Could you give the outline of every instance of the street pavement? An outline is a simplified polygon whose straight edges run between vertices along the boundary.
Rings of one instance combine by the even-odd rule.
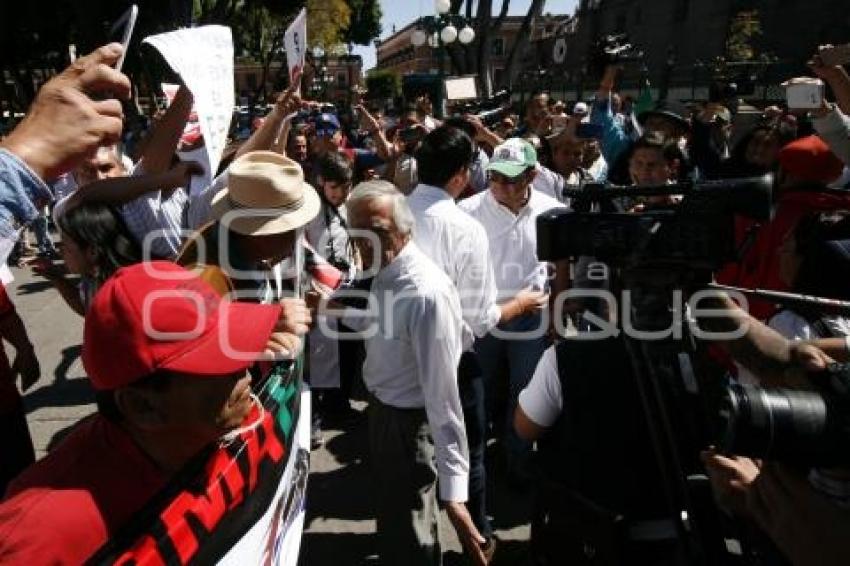
[[[47,281],[31,274],[29,269],[12,268],[15,280],[8,288],[9,294],[26,326],[41,363],[42,377],[24,396],[28,421],[38,458],[43,457],[79,420],[95,411],[94,398],[80,360],[83,319],[72,311]],[[321,448],[312,452],[307,504],[307,520],[302,549],[302,566],[317,566],[375,564],[375,522],[372,514],[369,465],[366,459],[367,445],[365,417],[343,429],[324,430],[325,443]],[[497,476],[500,467],[493,465],[496,471],[489,479],[488,496],[500,542],[496,564],[522,564],[529,534],[527,521],[530,505],[530,494],[509,491]],[[445,537],[446,565],[463,564],[460,545],[448,520],[443,512],[441,528]],[[488,449],[488,462],[495,462],[495,446]],[[362,411],[366,404],[359,402],[354,405]]]

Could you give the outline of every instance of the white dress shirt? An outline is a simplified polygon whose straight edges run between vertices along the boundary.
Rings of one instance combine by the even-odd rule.
[[[368,332],[365,342],[366,358],[362,374],[367,388],[380,402],[395,408],[425,408],[435,447],[441,500],[466,502],[468,491],[468,448],[456,377],[461,351],[462,317],[458,296],[449,278],[410,241],[392,262],[379,271],[372,283],[372,293],[377,303],[377,332]]]
[[[488,239],[483,227],[468,214],[459,208],[452,197],[443,189],[421,183],[407,199],[415,219],[414,241],[422,252],[443,269],[459,293],[463,317],[467,331],[464,336],[464,348],[469,350],[475,337],[482,337],[498,324],[501,312],[496,302],[496,290],[492,268],[490,264]]]
[[[490,189],[458,203],[460,207],[483,225],[488,237],[490,256],[499,300],[506,300],[516,295],[519,291],[530,287],[536,290],[546,290],[548,281],[547,263],[538,260],[536,251],[537,247],[536,218],[541,214],[553,208],[564,207],[561,203],[537,190],[530,189],[528,203],[516,214],[501,204],[494,198]]]

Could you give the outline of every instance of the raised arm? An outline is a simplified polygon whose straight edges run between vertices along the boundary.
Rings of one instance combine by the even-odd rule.
[[[816,54],[808,64],[814,73],[831,87],[836,98],[837,103],[842,112],[846,115],[850,115],[850,77],[843,66],[825,66],[819,55]]]
[[[285,137],[281,131],[287,117],[301,107],[301,97],[296,93],[301,80],[299,74],[291,85],[279,96],[272,111],[267,116],[263,123],[239,149],[236,154],[237,158],[251,151],[264,150],[280,150],[278,139],[282,138],[285,145]]]
[[[84,203],[97,202],[109,205],[118,205],[130,202],[150,192],[165,190],[187,185],[189,178],[193,175],[202,173],[202,168],[194,162],[181,162],[165,172],[135,176],[109,178],[93,182],[75,191],[69,198],[67,205],[70,208]]]
[[[168,109],[159,121],[153,126],[146,142],[145,148],[139,162],[145,172],[149,174],[163,173],[169,169],[182,134],[191,112],[193,101],[192,93],[182,84]]]
[[[375,150],[379,157],[385,161],[390,161],[398,158],[398,153],[394,144],[388,140],[377,119],[368,112],[364,105],[361,104],[354,107],[360,114],[369,132],[373,135],[375,143]]]

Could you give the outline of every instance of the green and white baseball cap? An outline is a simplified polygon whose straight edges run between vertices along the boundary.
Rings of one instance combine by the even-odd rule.
[[[534,167],[537,163],[537,153],[533,146],[528,142],[521,138],[510,138],[500,145],[496,147],[490,160],[487,169],[489,171],[494,171],[508,177],[517,177],[530,168]]]

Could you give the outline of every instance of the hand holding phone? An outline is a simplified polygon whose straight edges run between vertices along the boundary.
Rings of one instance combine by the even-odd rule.
[[[842,66],[845,65],[850,64],[850,44],[838,46],[824,46],[820,48],[818,54],[823,64],[828,67]]]
[[[109,37],[109,43],[114,42],[122,44],[123,51],[115,66],[116,70],[120,71],[123,65],[138,15],[138,6],[133,3],[111,27]]]

